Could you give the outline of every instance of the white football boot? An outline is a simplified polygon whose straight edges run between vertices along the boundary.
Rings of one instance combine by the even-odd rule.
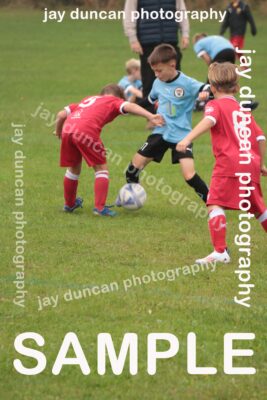
[[[230,263],[231,259],[227,250],[225,249],[226,250],[222,253],[220,253],[214,250],[211,254],[206,257],[201,259],[197,259],[195,262],[198,264],[204,264],[217,262],[226,263],[224,264]]]

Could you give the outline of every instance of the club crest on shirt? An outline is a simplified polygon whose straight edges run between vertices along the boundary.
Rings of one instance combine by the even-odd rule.
[[[214,111],[214,108],[212,106],[208,106],[205,108],[205,112],[208,113],[210,113]]]
[[[179,98],[184,96],[184,90],[183,88],[179,88],[179,87],[175,89],[174,93],[175,97]]]

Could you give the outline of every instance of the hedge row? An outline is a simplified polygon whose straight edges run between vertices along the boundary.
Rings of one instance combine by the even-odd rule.
[[[89,8],[94,9],[122,9],[124,4],[124,0],[0,0],[0,6],[27,6],[37,8],[42,8],[46,7],[56,9],[57,7],[72,6],[77,6]],[[211,7],[218,8],[223,8],[230,1],[228,0],[185,0],[188,9],[206,9]],[[251,0],[247,2],[252,5],[261,9],[265,8],[266,4],[266,0]]]

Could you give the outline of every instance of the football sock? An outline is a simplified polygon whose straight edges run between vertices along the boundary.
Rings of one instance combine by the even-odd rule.
[[[267,209],[263,212],[265,213],[263,213],[257,218],[258,220],[261,224],[264,230],[267,232]]]
[[[95,208],[97,208],[97,210],[102,211],[105,206],[108,192],[109,184],[109,172],[106,170],[101,171],[95,172],[95,182],[94,186],[95,200]]]
[[[142,170],[137,168],[131,163],[130,163],[126,171],[126,179],[127,183],[139,183],[139,176]]]
[[[199,175],[196,173],[191,179],[187,180],[186,181],[188,185],[192,187],[201,199],[206,203],[209,189],[205,182],[201,179]]]
[[[225,215],[224,210],[220,208],[217,208],[212,210],[209,214],[209,220],[208,222],[211,239],[214,248],[217,252],[222,253],[224,252],[227,247],[226,242],[226,219]]]
[[[64,191],[65,205],[70,206],[68,207],[73,207],[75,204],[76,197],[78,184],[79,175],[76,175],[67,170],[64,179]]]

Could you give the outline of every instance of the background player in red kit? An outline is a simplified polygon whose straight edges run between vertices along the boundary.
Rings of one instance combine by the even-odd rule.
[[[115,119],[118,115],[122,114],[129,113],[145,117],[154,125],[161,126],[164,122],[161,116],[152,114],[136,104],[130,103],[125,101],[122,89],[116,85],[112,84],[104,87],[99,96],[95,96],[87,97],[77,104],[71,104],[57,114],[56,134],[61,140],[60,166],[64,167],[68,167],[64,179],[64,196],[65,200],[64,211],[71,212],[77,208],[82,206],[83,201],[80,197],[76,198],[78,183],[83,157],[89,167],[93,167],[95,171],[95,183],[94,187],[95,199],[95,207],[93,210],[94,214],[104,216],[115,216],[116,212],[112,211],[105,204],[108,192],[109,180],[109,175],[107,166],[105,149],[100,137],[103,126]]]
[[[205,110],[205,117],[177,146],[177,151],[185,151],[192,141],[211,128],[211,135],[213,151],[216,161],[212,176],[207,203],[209,214],[209,229],[214,251],[207,257],[196,260],[198,264],[216,261],[227,263],[230,261],[226,243],[226,220],[224,209],[240,209],[239,203],[243,196],[248,199],[251,205],[249,212],[256,216],[267,233],[267,209],[263,199],[260,184],[260,174],[267,176],[267,169],[264,164],[265,146],[265,136],[250,113],[243,111],[233,95],[238,91],[238,77],[235,66],[230,63],[213,63],[209,68],[208,76],[215,99],[207,103]],[[247,173],[251,180],[248,184],[240,184],[238,175]],[[241,142],[246,139],[246,145],[243,141],[242,150],[245,145],[245,158],[240,157],[243,153],[240,148]],[[245,159],[251,161],[247,164],[239,163]],[[242,186],[247,188],[242,190]]]
[[[251,24],[250,25],[252,35],[255,36],[257,32],[257,29],[249,6],[244,1],[236,0],[232,0],[228,5],[226,9],[226,14],[220,30],[220,35],[223,35],[229,26],[230,32],[230,41],[235,48],[244,49],[244,44],[247,23]],[[239,59],[241,55],[240,53],[236,53]]]

